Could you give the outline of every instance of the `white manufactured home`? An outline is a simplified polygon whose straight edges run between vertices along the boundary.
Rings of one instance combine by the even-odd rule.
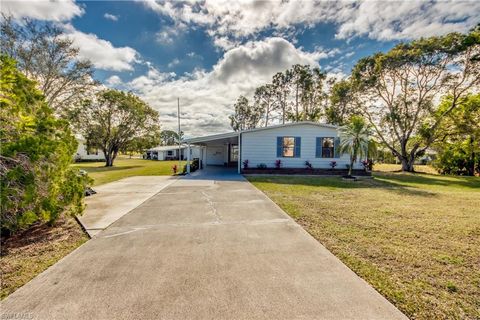
[[[339,147],[338,127],[333,125],[310,122],[300,122],[287,124],[271,126],[236,132],[186,139],[189,148],[193,146],[201,148],[200,161],[207,166],[234,166],[238,168],[238,173],[242,172],[245,162],[248,162],[248,168],[255,168],[263,166],[270,168],[275,168],[275,164],[279,159],[282,168],[305,168],[307,160],[315,169],[329,169],[333,160],[336,164],[338,169],[345,169],[349,162],[349,154],[340,154]],[[352,169],[363,169],[362,164],[358,160]]]
[[[78,143],[78,145],[76,153],[74,157],[76,161],[103,161],[105,160],[105,156],[103,152],[97,148],[92,147],[88,147],[86,139],[79,135],[76,135],[76,139]]]
[[[187,159],[187,151],[188,145],[181,145],[179,150],[179,145],[172,145],[170,146],[160,146],[148,149],[144,155],[144,159],[153,160],[183,160]],[[190,149],[190,159],[200,158],[201,154],[201,147],[191,146]]]

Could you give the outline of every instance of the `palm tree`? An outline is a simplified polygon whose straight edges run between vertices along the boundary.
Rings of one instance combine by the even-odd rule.
[[[350,154],[350,164],[349,169],[348,176],[351,176],[352,172],[353,164],[358,158],[367,157],[370,141],[369,136],[370,132],[369,128],[367,124],[363,118],[359,116],[352,116],[349,122],[345,125],[339,128],[340,138],[340,152]]]

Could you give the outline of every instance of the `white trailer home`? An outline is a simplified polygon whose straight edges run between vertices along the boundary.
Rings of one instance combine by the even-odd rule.
[[[243,162],[248,161],[248,168],[254,168],[261,167],[274,168],[276,162],[280,159],[280,166],[284,169],[305,169],[307,160],[314,169],[331,169],[331,163],[336,162],[336,169],[346,169],[349,164],[349,154],[340,154],[339,147],[338,127],[332,125],[313,122],[299,122],[287,124],[271,126],[236,132],[186,139],[185,141],[190,147],[194,146],[202,148],[200,159],[204,165],[236,166],[240,174],[244,169]],[[356,161],[353,169],[363,169],[361,162]]]
[[[180,148],[180,159],[179,156],[179,145],[172,145],[170,146],[160,146],[148,149],[144,155],[144,159],[155,160],[183,160],[187,159],[187,145],[182,145]],[[200,155],[201,151],[200,147],[191,147],[190,150],[190,159],[200,158],[201,154]]]
[[[76,139],[78,143],[76,154],[74,155],[75,161],[105,161],[105,156],[103,152],[104,151],[99,150],[98,148],[88,147],[86,139],[79,135],[75,135]]]

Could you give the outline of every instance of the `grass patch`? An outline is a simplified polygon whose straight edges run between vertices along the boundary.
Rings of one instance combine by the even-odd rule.
[[[126,158],[115,159],[113,167],[105,167],[103,162],[83,162],[73,164],[72,166],[82,169],[88,172],[90,177],[94,179],[94,185],[98,185],[118,180],[124,178],[134,176],[168,175],[173,175],[172,166],[176,164],[178,167],[178,161],[157,161],[134,158],[130,159]],[[183,169],[183,161],[179,171]]]
[[[37,224],[25,231],[17,234],[7,239],[2,239],[1,248],[1,256],[0,269],[2,277],[0,296],[2,300],[42,272],[88,240],[88,238],[76,221],[72,218],[61,218],[52,227],[45,224]]]
[[[415,319],[480,319],[480,313],[480,179],[475,177],[460,177],[420,174],[376,173],[373,179],[366,179],[355,182],[345,181],[336,177],[290,177],[286,176],[248,177],[250,181],[278,204],[309,232],[353,270],[374,287],[408,316]]]
[[[374,165],[374,171],[383,172],[396,172],[401,171],[401,165],[399,164],[384,164],[380,163]],[[415,165],[414,168],[416,172],[421,173],[433,174],[437,175],[439,174],[437,170],[433,167],[429,165]]]

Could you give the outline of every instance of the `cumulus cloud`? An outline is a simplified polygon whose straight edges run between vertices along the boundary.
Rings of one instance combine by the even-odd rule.
[[[66,37],[70,38],[75,46],[79,48],[79,54],[80,58],[87,59],[91,61],[97,69],[118,71],[133,70],[133,64],[138,62],[137,56],[139,55],[137,51],[130,47],[115,47],[111,42],[99,38],[94,34],[88,33],[84,33],[75,29],[73,26],[68,24],[64,26],[66,33]]]
[[[176,122],[176,114],[171,112],[176,108],[176,100],[179,96],[182,110],[182,128],[188,136],[225,132],[230,130],[228,116],[232,111],[232,106],[237,97],[241,94],[251,96],[256,87],[270,81],[275,73],[286,69],[297,63],[318,66],[318,58],[324,56],[323,52],[309,52],[295,46],[286,40],[276,37],[258,41],[252,41],[227,51],[209,73],[200,69],[176,79],[171,73],[163,73],[151,67],[148,73],[125,84],[127,88],[131,88],[153,107],[159,110],[164,128],[175,128]]]
[[[172,68],[180,63],[180,60],[176,58],[174,59],[168,64],[168,68]]]
[[[234,40],[252,36],[268,29],[280,30],[290,35],[292,29],[310,27],[320,23],[334,23],[337,27],[337,37],[342,39],[358,36],[366,36],[373,39],[381,40],[410,39],[425,36],[438,35],[454,31],[464,32],[476,25],[480,8],[480,1],[356,1],[249,1],[232,1],[228,0],[206,1],[199,1],[195,0],[174,2],[149,0],[141,3],[162,15],[172,18],[176,23],[195,24],[204,26],[218,47],[227,50],[231,48]]]
[[[70,20],[76,16],[81,16],[84,12],[83,8],[77,5],[74,0],[52,1],[20,1],[8,0],[1,2],[0,9],[2,13],[13,17],[17,19],[22,18],[29,18],[41,20],[56,21],[66,21]]]
[[[104,16],[105,19],[113,21],[118,21],[119,17],[120,16],[108,13],[105,13]]]
[[[123,83],[120,77],[116,75],[114,75],[106,79],[106,84],[110,86],[117,86]]]

